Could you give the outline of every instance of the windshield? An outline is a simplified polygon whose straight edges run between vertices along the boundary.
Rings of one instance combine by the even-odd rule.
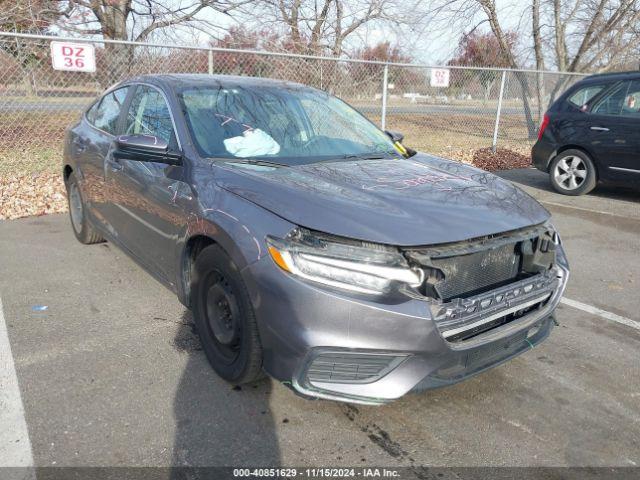
[[[390,138],[359,113],[342,101],[324,92],[308,88],[284,85],[280,86],[223,86],[190,87],[178,92],[187,123],[200,154],[205,157],[258,159],[291,165],[329,158],[379,156],[383,154],[398,155]]]

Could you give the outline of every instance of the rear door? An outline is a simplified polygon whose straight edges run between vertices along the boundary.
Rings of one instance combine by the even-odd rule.
[[[640,80],[621,82],[592,104],[588,115],[590,134],[590,147],[597,159],[600,167],[599,172],[601,178],[619,181],[632,182],[640,181]]]
[[[185,221],[183,205],[190,197],[190,188],[183,180],[183,167],[153,162],[122,159],[116,161],[110,156],[105,169],[111,200],[111,205],[120,239],[128,250],[153,272],[170,283],[174,283],[176,266],[174,254],[178,236]],[[124,122],[123,133],[152,135],[167,141],[171,150],[179,152],[180,148],[168,103],[162,91],[152,85],[138,84],[131,98]]]
[[[94,220],[113,235],[114,233],[108,213],[108,208],[105,184],[104,163],[114,137],[118,132],[120,116],[130,88],[126,86],[114,90],[106,94],[90,108],[85,117],[88,127],[83,129],[81,136],[74,137],[72,147],[81,160],[82,168],[83,183],[82,192]]]
[[[552,123],[549,127],[553,133],[557,146],[578,145],[591,151],[591,142],[594,132],[590,129],[591,119],[588,113],[589,102],[606,92],[614,84],[604,82],[582,84],[570,90],[563,101],[555,103],[550,111],[550,115]]]

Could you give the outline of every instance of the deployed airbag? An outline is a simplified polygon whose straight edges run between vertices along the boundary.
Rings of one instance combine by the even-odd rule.
[[[229,138],[224,140],[225,147],[228,152],[237,157],[250,157],[277,154],[280,150],[280,145],[267,133],[259,129],[246,130],[241,136]]]

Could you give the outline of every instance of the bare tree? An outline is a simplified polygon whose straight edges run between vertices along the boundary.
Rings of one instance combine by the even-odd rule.
[[[542,49],[545,43],[553,42],[554,62],[558,70],[572,72],[604,72],[620,68],[628,64],[634,59],[637,67],[638,43],[640,39],[640,0],[550,0],[552,16],[546,20],[551,32],[545,40],[544,34],[534,40],[535,47]],[[566,79],[557,82],[551,94],[551,99],[555,98],[556,94],[566,86]]]
[[[607,71],[617,67],[635,47],[638,40],[640,17],[640,0],[574,0],[570,2],[563,0],[552,0],[554,17],[556,63],[560,70],[572,72],[593,71]]]
[[[514,18],[520,18],[520,24],[531,21],[529,30],[532,34],[530,39],[520,34],[521,46],[525,51],[534,53],[536,67],[547,65],[556,67],[559,71],[576,72],[606,71],[618,68],[622,64],[629,63],[630,57],[637,55],[640,36],[640,0],[533,0],[501,2],[501,13],[497,10],[495,0],[435,0],[430,13],[431,17],[437,17],[441,27],[458,29],[461,33],[472,31],[486,22],[500,40],[503,22],[513,28]],[[512,52],[513,63],[525,67],[522,63],[523,58]],[[507,44],[503,41],[501,48],[507,50]],[[518,31],[527,30],[519,27]]]
[[[68,0],[59,25],[67,31],[89,35],[101,35],[103,39],[120,40],[147,41],[154,32],[178,26],[207,23],[197,17],[199,13],[208,9],[227,14],[246,0],[195,0],[187,2],[174,2],[166,0]],[[108,66],[108,74],[105,81],[111,83],[126,75],[133,60],[133,50],[130,45],[107,43],[104,48]]]
[[[507,35],[501,25],[496,8],[495,0],[477,0],[483,11],[487,19],[510,68],[515,69],[519,68],[512,46],[509,44]],[[530,139],[536,136],[537,125],[533,117],[529,99],[531,94],[528,80],[526,74],[521,71],[516,71],[515,75],[520,85],[521,89],[525,119]]]
[[[0,0],[0,29],[7,31],[11,31],[25,33],[41,33],[47,30],[50,26],[60,15],[58,0]]]
[[[640,38],[640,0],[530,0],[499,4],[506,13],[498,12],[495,0],[434,0],[430,15],[439,17],[439,24],[446,29],[457,28],[462,32],[472,31],[486,23],[494,34],[510,68],[531,68],[530,58],[533,53],[536,70],[543,70],[547,66],[552,66],[563,72],[598,72],[617,69],[629,64],[637,69]],[[535,83],[538,108],[537,115],[541,116],[545,108],[568,83],[570,76],[561,76],[547,96],[542,72],[537,74]],[[529,102],[531,89],[525,73],[515,73],[522,90],[524,110],[530,134],[534,134],[536,129]],[[529,30],[531,37],[520,35],[520,44],[515,47],[509,45],[502,23],[512,26],[514,19],[520,18],[519,32]],[[529,29],[522,28],[530,20]]]
[[[300,53],[342,55],[347,39],[369,26],[377,23],[398,26],[406,26],[415,22],[419,16],[416,7],[423,0],[413,0],[409,1],[395,0],[260,0],[251,4],[251,9],[243,11],[251,23],[272,27],[288,35]]]
[[[34,34],[43,33],[56,21],[60,14],[57,8],[60,4],[55,0],[0,0],[0,30]],[[4,40],[0,44],[0,49],[6,52],[16,59],[22,74],[25,87],[28,95],[37,94],[35,70],[47,53],[47,49],[41,45],[32,43],[25,45],[23,41],[17,38]]]
[[[536,72],[536,87],[538,112],[538,119],[542,118],[544,111],[545,86],[544,85],[543,71],[545,67],[541,37],[540,12],[540,0],[532,0],[532,35],[537,74]]]

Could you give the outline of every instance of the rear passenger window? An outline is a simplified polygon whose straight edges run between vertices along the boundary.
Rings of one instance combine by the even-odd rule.
[[[567,101],[574,106],[580,108],[585,105],[599,93],[604,89],[604,85],[592,85],[579,89],[568,98]]]
[[[95,120],[96,113],[100,104],[100,100],[97,100],[86,113],[86,117],[89,122],[89,123],[94,124]]]
[[[111,92],[104,96],[97,106],[91,108],[87,115],[87,120],[97,128],[111,134],[115,135],[119,116],[128,92],[128,87],[124,87]]]
[[[625,82],[616,86],[599,100],[597,102],[590,111],[595,114],[617,116],[621,115],[629,87],[631,82]]]

